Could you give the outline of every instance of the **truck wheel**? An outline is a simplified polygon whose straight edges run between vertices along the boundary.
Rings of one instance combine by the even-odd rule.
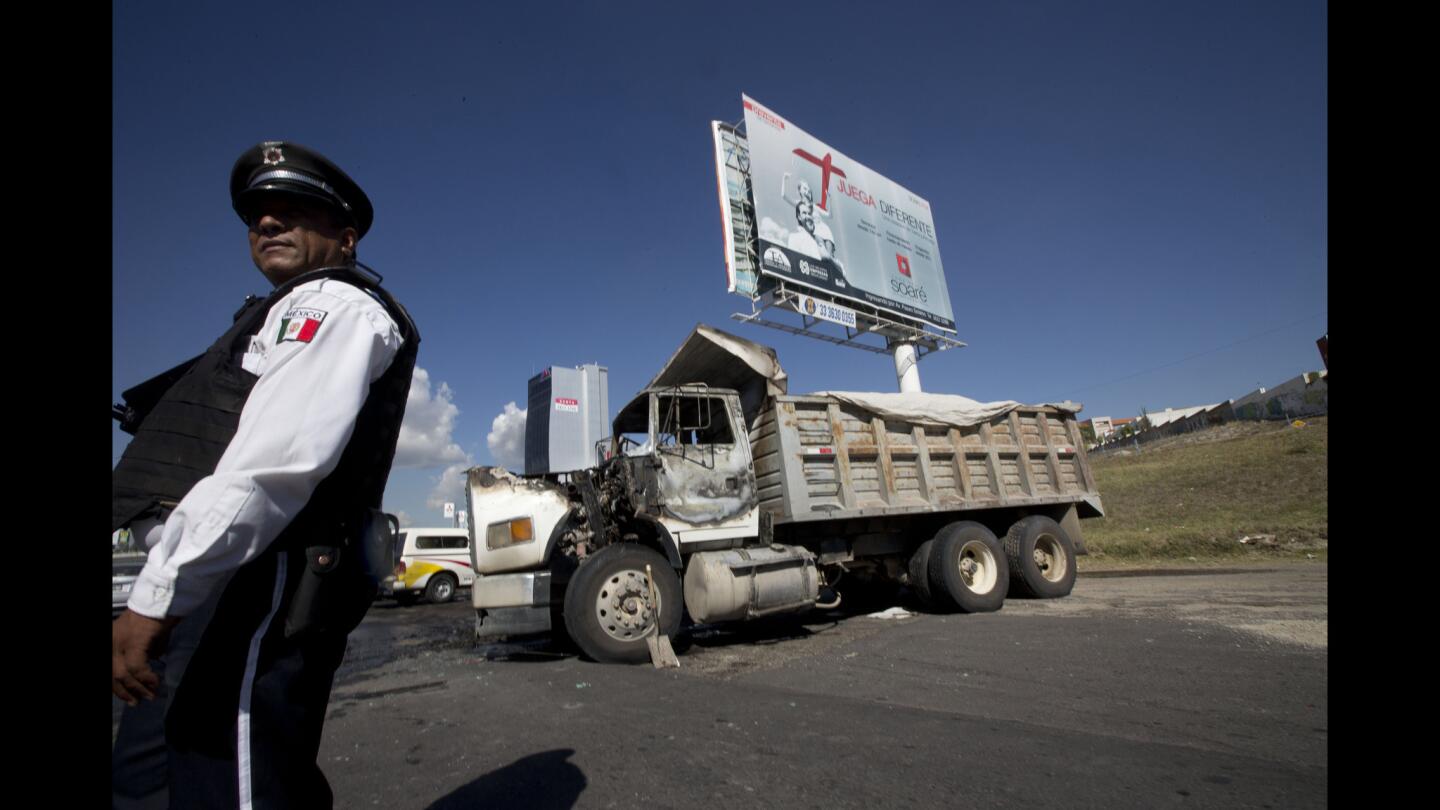
[[[437,604],[449,602],[454,595],[456,587],[455,579],[449,574],[437,573],[431,576],[425,591],[426,598],[429,602]]]
[[[931,581],[929,573],[933,544],[933,540],[927,540],[919,546],[910,559],[908,571],[908,584],[912,591],[923,606],[928,609],[934,609],[936,605],[931,589]]]
[[[1058,598],[1069,594],[1073,588],[1076,575],[1076,558],[1073,543],[1055,521],[1045,516],[1033,515],[1018,521],[1011,526],[1004,543],[1016,595],[1038,598]]]
[[[601,663],[636,663],[650,660],[645,637],[654,625],[658,608],[662,623],[659,632],[672,637],[679,629],[683,612],[680,580],[666,559],[648,548],[626,542],[607,547],[588,557],[575,573],[566,590],[564,602],[564,629],[586,657]],[[659,604],[651,600],[645,568],[649,563]]]
[[[937,604],[943,607],[969,613],[992,612],[1001,608],[1009,587],[1010,575],[1003,546],[989,529],[977,523],[966,521],[946,526],[937,533],[929,565],[930,588]]]

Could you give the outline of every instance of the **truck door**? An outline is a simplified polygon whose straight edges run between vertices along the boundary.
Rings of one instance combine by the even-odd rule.
[[[663,521],[680,542],[753,535],[759,525],[754,474],[747,434],[739,417],[738,398],[733,395],[678,392],[657,394],[652,422],[655,428],[658,491],[663,503]]]

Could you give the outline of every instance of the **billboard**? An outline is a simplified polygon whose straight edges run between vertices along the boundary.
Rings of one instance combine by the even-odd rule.
[[[814,138],[749,97],[743,96],[749,171],[758,235],[758,272],[878,309],[907,320],[917,320],[951,332],[956,330],[937,243],[933,219],[928,202]]]

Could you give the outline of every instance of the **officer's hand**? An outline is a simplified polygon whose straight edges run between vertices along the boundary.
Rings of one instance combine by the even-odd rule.
[[[148,665],[148,658],[157,658],[163,651],[171,629],[178,622],[179,618],[153,619],[127,609],[112,622],[112,692],[130,706],[138,705],[138,698],[150,700],[155,697],[154,690],[159,687],[160,679]]]

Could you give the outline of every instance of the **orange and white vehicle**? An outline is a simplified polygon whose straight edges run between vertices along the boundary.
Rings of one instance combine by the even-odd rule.
[[[396,562],[393,577],[385,579],[384,589],[401,603],[412,603],[422,596],[433,604],[451,601],[458,587],[470,587],[474,580],[468,531],[462,528],[436,528],[408,527],[400,530],[396,540]]]

